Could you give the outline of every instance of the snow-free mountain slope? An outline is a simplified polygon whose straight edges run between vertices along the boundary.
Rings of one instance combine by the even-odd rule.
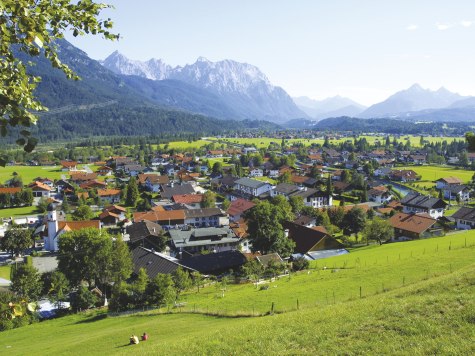
[[[383,102],[373,105],[363,112],[360,116],[366,118],[383,117],[400,116],[404,113],[420,111],[430,109],[440,109],[445,108],[456,102],[466,98],[456,93],[452,93],[443,87],[435,91],[423,88],[418,84],[414,84],[410,88],[398,92],[391,96]]]

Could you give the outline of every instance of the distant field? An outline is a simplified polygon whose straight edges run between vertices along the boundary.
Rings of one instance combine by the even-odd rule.
[[[250,145],[254,145],[258,148],[267,148],[272,141],[281,145],[281,139],[278,138],[262,137],[260,138],[235,138],[219,139],[222,141],[226,141],[243,145],[247,144]],[[289,145],[296,143],[302,143],[306,146],[309,146],[314,143],[322,145],[324,143],[324,139],[289,139],[284,141]],[[420,136],[410,136],[408,135],[397,138],[398,142],[402,142],[404,143],[409,139],[413,147],[420,147]],[[425,137],[424,140],[432,143],[446,141],[451,143],[454,139],[459,140],[464,140],[463,136],[459,138],[449,137]],[[365,138],[373,146],[378,139],[384,145],[387,136],[375,136],[363,135],[358,138]],[[331,140],[330,143],[335,144],[344,142],[348,140],[353,141],[353,137]],[[391,143],[393,140],[393,136],[390,136]],[[216,138],[209,138],[214,140]]]
[[[152,312],[112,317],[101,311],[70,316],[0,333],[0,351],[6,355],[120,354],[156,355],[161,354],[173,355],[320,354],[328,355],[341,354],[394,354],[415,355],[438,354],[469,355],[475,353],[473,338],[475,331],[475,295],[474,232],[440,238],[355,250],[350,255],[319,261],[319,267],[326,265],[328,269],[319,273],[315,270],[273,282],[268,290],[257,291],[250,285],[229,287],[222,299],[221,291],[211,287],[205,289],[196,297],[207,298],[208,289],[213,289],[209,312],[214,312],[219,303],[227,302],[229,314],[234,305],[252,304],[251,297],[260,300],[267,294],[265,311],[269,311],[271,303],[275,301],[276,311],[293,310],[287,313],[252,318],[218,317],[187,313],[159,314]],[[150,340],[128,347],[128,339],[131,334],[141,335],[144,331],[149,334]],[[340,291],[347,289],[350,301],[341,299]],[[290,300],[287,309],[283,304],[283,295]],[[192,311],[193,305],[190,298],[185,310]],[[372,294],[368,286],[373,284],[378,294]],[[382,288],[394,290],[382,293]],[[465,236],[469,247],[464,247]],[[301,309],[297,311],[297,298]],[[262,311],[256,307],[256,313]]]
[[[190,142],[186,141],[177,141],[168,143],[168,149],[179,149],[181,150],[196,149],[208,144],[212,143],[211,142],[207,140],[198,140]],[[166,144],[159,144],[160,148],[163,149]],[[155,147],[156,149],[156,145],[152,145]]]
[[[471,181],[473,174],[474,176],[475,171],[469,170],[457,169],[453,167],[429,166],[409,166],[405,167],[397,167],[397,169],[411,169],[415,171],[419,175],[421,175],[421,180],[430,181],[434,181],[441,178],[452,176],[457,177],[463,181],[463,182],[467,182]],[[428,186],[430,184],[425,184],[419,183],[423,185]]]
[[[12,178],[12,173],[15,172],[19,174],[22,178],[24,184],[29,184],[34,178],[38,177],[54,179],[60,179],[62,174],[69,174],[66,172],[62,172],[60,166],[7,166],[5,167],[0,167],[0,183],[3,184],[8,180]]]

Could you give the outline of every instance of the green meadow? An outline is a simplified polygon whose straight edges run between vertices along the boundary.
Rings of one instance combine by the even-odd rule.
[[[62,174],[69,174],[66,172],[62,172],[60,166],[8,166],[4,167],[0,167],[0,184],[4,184],[7,180],[11,179],[14,172],[21,176],[24,184],[28,184],[38,177],[53,179],[60,179]]]
[[[253,145],[259,148],[267,148],[272,142],[280,144],[282,140],[278,138],[264,137],[260,137],[256,138],[232,138],[218,139],[222,142],[228,142],[243,145]],[[291,145],[295,143],[301,143],[306,146],[310,146],[312,144],[318,144],[322,145],[324,142],[324,138],[317,138],[313,139],[309,138],[310,139],[285,139],[287,145]],[[464,137],[424,137],[424,140],[433,143],[446,141],[451,142],[454,140],[464,140]],[[420,147],[420,136],[404,136],[397,138],[398,142],[405,143],[408,139],[413,147]],[[377,140],[384,145],[387,136],[362,135],[358,138],[365,138],[369,144],[374,145]],[[353,142],[353,137],[346,137],[337,139],[329,140],[330,144],[338,144],[349,140]],[[215,138],[208,138],[211,140],[219,140]],[[394,136],[390,136],[391,143]]]
[[[348,254],[313,262],[309,271],[281,277],[272,282],[256,286],[252,284],[228,285],[224,294],[221,286],[211,286],[200,290],[200,293],[192,292],[183,296],[182,301],[186,303],[185,310],[194,311],[211,312],[219,314],[238,315],[261,314],[270,311],[273,302],[276,311],[287,311],[296,309],[298,303],[300,307],[308,307],[331,302],[344,302],[360,296],[371,296],[386,290],[399,288],[404,285],[415,283],[433,276],[441,275],[475,262],[475,230],[453,234],[440,238],[403,243],[387,244],[380,246],[372,245],[352,251]],[[261,290],[261,285],[267,285],[269,289]]]
[[[470,231],[432,239],[368,247],[351,251],[348,255],[318,261],[310,271],[279,279],[266,290],[256,290],[253,285],[229,286],[222,297],[222,291],[212,286],[202,289],[200,293],[190,292],[184,298],[188,303],[184,308],[140,313],[128,315],[112,316],[103,311],[88,312],[48,321],[0,333],[0,350],[3,355],[53,354],[57,355],[92,354],[138,354],[149,355],[270,354],[408,354],[415,355],[438,354],[475,354],[475,316],[475,234]],[[139,335],[146,331],[151,339],[138,345],[127,346],[130,334]],[[199,303],[209,304],[209,314],[197,307]],[[269,314],[271,301],[275,303],[275,314]],[[255,306],[254,318],[248,307]],[[224,313],[220,316],[208,315],[216,312]],[[265,298],[258,295],[271,295]]]
[[[24,206],[26,207],[8,208],[4,209],[0,209],[0,218],[20,217],[30,215],[37,215],[37,207],[35,206]]]
[[[421,176],[421,180],[428,181],[432,182],[438,179],[447,177],[451,176],[456,177],[460,179],[466,183],[471,181],[473,174],[474,176],[475,171],[471,170],[457,169],[455,167],[441,166],[433,166],[429,165],[427,166],[415,166],[397,167],[397,169],[409,169],[414,170],[417,174]]]

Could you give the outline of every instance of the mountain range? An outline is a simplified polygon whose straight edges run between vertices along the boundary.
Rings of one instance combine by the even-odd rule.
[[[278,122],[299,118],[307,118],[306,114],[297,107],[291,98],[282,88],[272,85],[266,76],[255,66],[230,60],[212,62],[201,56],[195,63],[182,66],[173,67],[158,59],[152,59],[143,62],[129,59],[116,51],[101,62],[103,66],[115,73],[124,77],[124,80],[159,104],[187,110],[193,112],[225,119],[260,119]],[[143,81],[137,78],[148,79]]]
[[[164,105],[154,98],[153,85],[161,82],[137,77],[117,75],[103,66],[98,62],[88,57],[86,53],[64,40],[58,40],[56,44],[61,61],[69,66],[80,76],[81,80],[76,81],[68,80],[62,71],[52,67],[50,62],[42,55],[32,58],[21,52],[16,55],[24,62],[31,61],[35,64],[28,68],[28,73],[42,77],[35,91],[36,96],[51,110],[39,114],[41,118],[32,130],[33,134],[42,141],[49,141],[98,136],[152,136],[187,134],[219,134],[224,132],[252,128],[277,128],[277,125],[265,121],[251,120],[220,120],[219,108],[212,96],[208,96],[209,103],[194,96],[198,104],[215,107],[216,115],[201,115],[193,111],[171,105]],[[166,85],[174,90],[180,90],[185,98],[188,90],[192,93],[199,90],[191,86],[185,87],[181,84],[174,88],[174,81]],[[141,79],[145,85],[137,84]],[[148,87],[152,88],[147,92]]]
[[[456,93],[451,92],[443,87],[437,90],[424,89],[419,84],[415,84],[407,89],[397,92],[386,99],[367,108],[347,98],[343,98],[338,96],[319,101],[305,97],[293,98],[298,106],[312,118],[317,121],[327,118],[343,117],[368,118],[385,118],[404,119],[426,121],[445,121],[449,122],[462,121],[475,121],[475,97],[462,96]],[[295,119],[288,122],[293,127],[298,123]],[[298,127],[308,126],[308,121],[302,121],[306,124]]]

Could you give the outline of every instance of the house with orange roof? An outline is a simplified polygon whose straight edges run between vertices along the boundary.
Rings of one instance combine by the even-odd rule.
[[[119,202],[121,197],[121,190],[117,189],[99,189],[98,192],[98,197],[102,200],[112,204]]]
[[[395,240],[407,240],[424,238],[434,236],[439,236],[443,233],[442,229],[436,227],[437,220],[433,218],[427,213],[413,213],[409,214],[400,212],[394,215],[388,220],[395,232]]]
[[[41,182],[37,181],[35,181],[28,186],[32,191],[34,197],[40,197],[49,198],[51,195],[52,188],[49,186]]]
[[[105,189],[107,188],[107,184],[103,182],[96,180],[92,180],[81,184],[80,187],[82,189]]]
[[[63,159],[60,163],[62,167],[61,171],[76,171],[77,169],[78,162],[74,161],[64,160]]]
[[[253,208],[256,204],[251,201],[241,198],[235,199],[237,200],[232,201],[229,207],[226,212],[229,215],[230,221],[239,221],[244,213],[249,210]]]
[[[168,228],[185,225],[185,210],[172,210],[168,211],[164,209],[163,211],[159,211],[137,212],[133,213],[134,222],[138,222],[147,220],[153,222],[157,223],[168,229]]]
[[[193,208],[199,208],[201,207],[201,203],[203,199],[203,195],[201,194],[184,194],[180,195],[173,195],[171,200],[175,203],[180,204],[184,204]]]

